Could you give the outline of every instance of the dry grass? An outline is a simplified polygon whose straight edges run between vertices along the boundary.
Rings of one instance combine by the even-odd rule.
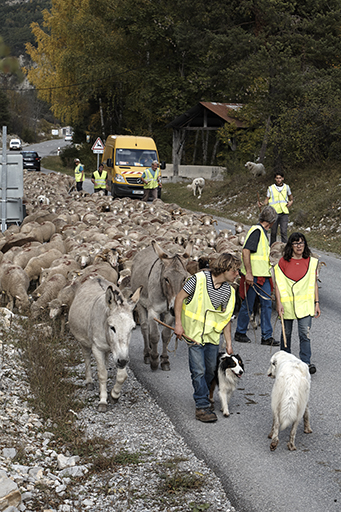
[[[303,231],[312,247],[341,255],[341,164],[328,162],[323,164],[323,170],[319,165],[285,171],[285,182],[290,185],[294,198],[294,204],[290,210],[289,221],[294,223],[289,228],[288,233],[295,231]],[[259,210],[257,204],[258,193],[262,201],[266,196],[267,187],[274,182],[272,172],[268,171],[266,176],[253,179],[242,165],[237,171],[226,173],[223,181],[207,181],[200,201],[185,188],[188,181],[176,183],[164,183],[162,199],[167,203],[177,203],[180,207],[196,211],[204,212],[238,221],[248,225],[258,221]]]

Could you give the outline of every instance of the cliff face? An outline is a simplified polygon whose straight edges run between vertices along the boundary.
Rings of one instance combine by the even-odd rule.
[[[26,56],[25,46],[27,42],[35,43],[30,26],[34,22],[41,24],[43,18],[42,11],[51,7],[51,0],[0,0],[0,35],[3,39],[5,44],[10,48],[10,52],[13,57]]]

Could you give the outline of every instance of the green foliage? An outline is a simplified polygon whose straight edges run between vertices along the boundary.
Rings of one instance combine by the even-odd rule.
[[[0,89],[0,127],[4,126],[4,125],[8,126],[10,119],[10,115],[8,107],[8,99],[5,93]]]

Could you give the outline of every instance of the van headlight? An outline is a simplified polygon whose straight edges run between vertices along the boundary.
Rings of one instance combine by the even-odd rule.
[[[122,175],[118,174],[116,174],[115,177],[115,181],[121,183],[125,183],[125,181]]]

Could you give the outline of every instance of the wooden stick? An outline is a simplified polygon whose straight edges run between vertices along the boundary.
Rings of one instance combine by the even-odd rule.
[[[261,200],[260,202],[260,196],[258,192],[257,193],[258,201],[260,204]],[[261,206],[259,205],[259,209],[261,212]]]
[[[154,320],[165,327],[166,327],[174,331],[174,328],[171,326],[170,326],[167,324],[156,318],[154,318]],[[193,339],[185,335],[183,335],[183,338],[185,338],[185,342],[187,340],[198,345],[200,345],[200,343],[199,343]]]
[[[284,347],[287,348],[287,343],[284,324],[283,314],[281,314],[280,317],[281,318],[282,330],[284,342]]]

